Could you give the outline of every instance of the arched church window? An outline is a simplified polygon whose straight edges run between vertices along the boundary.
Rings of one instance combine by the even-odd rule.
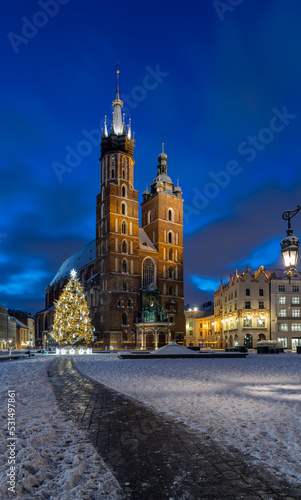
[[[125,179],[126,179],[126,160],[127,159],[123,158],[122,165],[122,178]]]
[[[173,261],[173,250],[171,249],[169,249],[169,260]]]
[[[126,203],[123,202],[121,205],[122,213],[122,215],[126,215],[127,209],[126,211],[127,206],[126,208]]]
[[[171,267],[169,267],[168,274],[169,279],[173,279],[173,268]]]
[[[127,234],[127,225],[126,221],[123,221],[122,224],[122,234]]]
[[[150,223],[151,223],[153,219],[153,215],[151,210],[149,210],[147,216],[147,222]]]
[[[170,208],[168,211],[168,220],[172,222],[174,221],[174,213],[173,209]]]
[[[122,271],[123,273],[127,273],[128,271],[128,267],[127,260],[125,259],[123,259],[122,264]]]
[[[104,204],[102,204],[101,207],[101,218],[105,217],[104,216]]]
[[[111,157],[111,166],[110,164],[111,172],[111,178],[114,178],[115,176],[115,157]]]
[[[123,240],[122,245],[122,253],[127,253],[127,244],[126,240]]]
[[[152,283],[156,284],[155,283],[155,266],[154,261],[150,258],[146,258],[143,263],[142,272],[142,288],[146,288]]]
[[[126,187],[124,184],[122,187],[122,197],[126,197]]]
[[[127,326],[128,324],[127,313],[125,312],[123,312],[122,319],[122,325]]]
[[[171,244],[173,244],[174,240],[174,236],[172,231],[169,231],[168,234],[168,242]]]

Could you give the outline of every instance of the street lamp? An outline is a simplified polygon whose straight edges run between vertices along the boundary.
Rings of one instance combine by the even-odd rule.
[[[301,210],[301,206],[298,205],[296,210],[291,211],[287,211],[282,214],[282,218],[288,221],[287,237],[282,240],[280,244],[281,246],[282,260],[288,276],[292,276],[293,273],[296,269],[298,263],[299,257],[299,248],[300,244],[299,239],[295,236],[293,236],[293,231],[291,228],[291,219]]]

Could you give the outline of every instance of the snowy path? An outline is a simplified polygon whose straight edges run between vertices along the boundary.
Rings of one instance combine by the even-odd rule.
[[[75,360],[81,372],[110,387],[140,400],[154,407],[160,411],[166,412],[213,438],[221,444],[229,444],[261,461],[262,465],[274,469],[274,474],[287,479],[293,483],[301,483],[300,459],[301,447],[300,429],[301,425],[301,356],[287,353],[278,355],[250,355],[245,359],[213,359],[197,360],[193,359],[121,360],[115,354],[107,354],[81,357]]]
[[[44,499],[57,500],[85,499],[90,500],[112,500],[119,499],[119,485],[88,440],[85,433],[77,429],[76,424],[61,411],[56,401],[51,384],[47,375],[47,370],[53,358],[40,357],[26,360],[4,362],[0,363],[1,382],[1,427],[0,432],[2,444],[8,443],[8,416],[7,391],[12,389],[16,391],[16,490],[16,494],[9,493],[7,481],[9,448],[1,454],[0,463],[0,471],[2,479],[0,487],[0,498],[5,499],[14,498],[18,500]]]

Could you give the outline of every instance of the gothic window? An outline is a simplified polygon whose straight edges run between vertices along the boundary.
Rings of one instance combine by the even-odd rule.
[[[166,260],[166,249],[164,246],[163,251],[163,259]]]
[[[105,197],[105,189],[103,185],[102,190],[101,192],[102,194],[101,198],[102,200],[103,201]]]
[[[169,267],[168,274],[169,279],[173,279],[173,268],[171,267]]]
[[[117,232],[118,234],[119,230],[119,221],[120,220],[116,219],[115,224],[115,232]]]
[[[131,220],[130,225],[130,235],[133,235],[133,223]]]
[[[126,179],[126,160],[127,159],[123,158],[122,163],[122,178],[125,179]]]
[[[122,245],[122,253],[127,253],[127,244],[126,240],[123,240]]]
[[[123,221],[122,224],[122,234],[127,234],[127,225],[126,221]]]
[[[123,259],[122,264],[122,271],[123,273],[127,273],[128,271],[128,267],[127,260],[125,259]]]
[[[170,208],[168,211],[168,220],[172,222],[174,221],[174,214],[173,209]]]
[[[127,206],[126,208],[126,203],[122,203],[121,206],[122,211],[122,215],[126,215],[127,209],[126,211]]]
[[[101,274],[104,274],[104,260],[101,260]]]
[[[169,249],[169,260],[173,261],[173,250],[171,249]]]
[[[173,295],[173,291],[172,286],[169,286],[168,291],[169,289],[169,295]]]
[[[119,272],[119,264],[117,256],[115,259],[115,271],[118,272]]]
[[[166,267],[164,264],[163,269],[163,278],[166,278]]]
[[[142,288],[147,288],[151,283],[155,283],[155,265],[152,259],[148,258],[146,258],[143,263],[142,274]]]
[[[174,239],[173,235],[174,236],[172,231],[169,231],[168,234],[168,241],[171,245],[172,243],[173,245]]]
[[[100,227],[100,233],[102,237],[104,233],[104,224],[102,221]]]
[[[118,238],[116,238],[115,243],[115,251],[118,252],[119,250],[119,243]]]
[[[125,281],[123,281],[122,286],[123,291],[127,291],[128,289],[127,282]]]
[[[124,184],[122,187],[122,197],[124,197],[125,199],[126,195],[126,187]]]
[[[147,222],[148,224],[152,222],[153,218],[151,209],[149,212],[148,210],[147,218]]]
[[[104,216],[104,204],[102,204],[101,207],[101,218],[105,217]]]
[[[111,178],[114,178],[115,176],[115,157],[111,157]]]
[[[123,312],[122,319],[122,324],[123,326],[127,326],[128,324],[127,313],[125,312]]]

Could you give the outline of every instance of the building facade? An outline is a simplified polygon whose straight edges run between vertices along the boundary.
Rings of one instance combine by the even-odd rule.
[[[1,305],[0,308],[0,348],[1,350],[15,347],[16,335],[16,319],[9,314],[9,310]]]
[[[76,269],[86,292],[97,343],[100,347],[122,348],[126,347],[157,348],[172,340],[183,339],[185,328],[183,286],[183,205],[182,192],[179,186],[175,186],[168,174],[167,157],[163,148],[158,158],[157,174],[149,190],[144,191],[142,205],[142,225],[139,224],[139,210],[138,193],[134,186],[134,142],[130,122],[126,127],[122,114],[123,104],[119,95],[119,75],[117,71],[117,84],[116,97],[113,102],[113,116],[110,132],[106,120],[101,140],[100,173],[100,191],[97,197],[96,212],[96,239],[79,252],[65,261],[46,290],[46,309],[36,314],[37,327],[36,331],[37,339],[43,343],[51,331],[55,303],[69,277],[71,269]]]
[[[184,340],[184,344],[186,347],[195,346],[195,347],[219,349],[223,348],[223,338],[219,333],[218,329],[214,327],[215,316],[213,307],[208,310],[191,309],[185,310],[186,328],[186,334]]]
[[[230,275],[229,282],[225,283],[221,282],[220,287],[214,292],[214,331],[223,338],[224,347],[233,347],[236,345],[244,345],[248,348],[256,348],[258,341],[270,339],[270,280],[268,274],[265,273],[263,267],[261,267],[253,275],[248,267],[244,273],[238,275],[236,271],[234,276]]]
[[[296,350],[296,347],[301,345],[301,272],[295,272],[289,279],[283,271],[276,270],[271,272],[271,340],[277,340],[281,342],[286,349]]]

